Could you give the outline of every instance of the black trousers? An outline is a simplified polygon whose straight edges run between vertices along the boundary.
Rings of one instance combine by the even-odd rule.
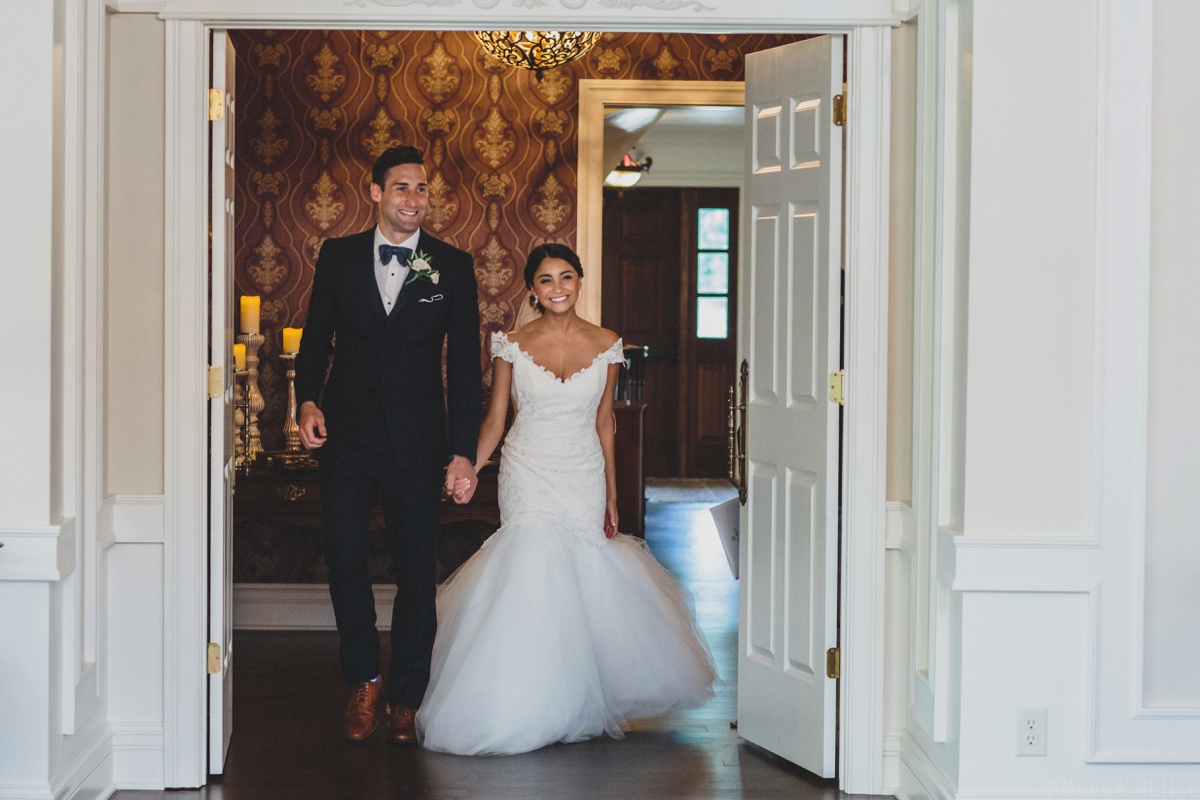
[[[356,437],[321,460],[321,483],[325,557],[328,568],[330,592],[340,639],[340,664],[347,686],[369,680],[380,674],[380,641],[376,626],[374,595],[369,574],[369,522],[376,500],[381,498],[397,589],[391,624],[391,659],[386,690],[389,703],[419,707],[429,681],[431,657],[436,631],[436,547],[444,471],[405,472],[394,465],[385,436],[373,438]]]

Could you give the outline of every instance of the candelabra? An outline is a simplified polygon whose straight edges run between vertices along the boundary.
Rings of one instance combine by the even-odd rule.
[[[248,455],[245,444],[248,440],[249,433],[248,428],[250,417],[249,409],[250,403],[249,394],[242,385],[247,381],[249,371],[245,369],[235,369],[235,396],[234,401],[235,443],[235,470],[248,475],[253,460]]]
[[[283,464],[288,467],[305,467],[315,465],[315,461],[302,444],[297,419],[297,405],[295,389],[295,353],[284,353],[279,356],[286,364],[286,375],[288,387],[287,409],[283,426],[286,445],[281,457]]]
[[[252,464],[263,451],[258,424],[258,415],[266,406],[258,385],[258,353],[265,340],[264,336],[258,333],[242,333],[237,336],[238,341],[246,346],[246,361],[245,412],[247,416],[244,443],[244,453],[246,461]]]

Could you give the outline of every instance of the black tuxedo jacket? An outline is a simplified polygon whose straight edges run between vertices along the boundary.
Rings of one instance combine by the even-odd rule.
[[[324,241],[318,258],[300,349],[295,362],[297,405],[314,400],[324,413],[328,439],[314,454],[332,457],[356,436],[386,435],[395,463],[408,471],[443,467],[454,454],[474,460],[482,412],[481,351],[477,285],[471,255],[421,231],[417,247],[438,274],[438,284],[421,279],[404,284],[390,315],[385,313],[374,273],[374,227],[359,234]],[[442,354],[446,343],[446,390],[443,394]]]

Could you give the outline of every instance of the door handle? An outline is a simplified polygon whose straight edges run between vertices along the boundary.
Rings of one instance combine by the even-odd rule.
[[[747,360],[742,360],[739,379],[740,403],[736,402],[734,385],[729,387],[727,406],[727,436],[728,454],[727,477],[737,490],[740,503],[745,506],[747,499],[747,456],[746,445],[748,398],[748,382],[749,368]]]

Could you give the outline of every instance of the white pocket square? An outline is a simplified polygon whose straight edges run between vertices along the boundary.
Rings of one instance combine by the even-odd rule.
[[[442,294],[437,294],[427,298],[420,298],[419,302],[426,303],[430,303],[444,299]]]

